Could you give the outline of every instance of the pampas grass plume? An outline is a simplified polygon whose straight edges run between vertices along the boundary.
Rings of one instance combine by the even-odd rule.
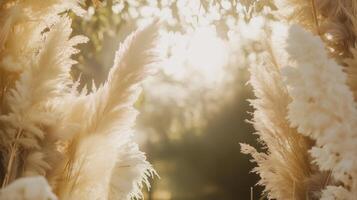
[[[287,39],[287,52],[289,53],[292,64],[285,67],[283,71],[292,101],[288,106],[289,110],[288,118],[293,127],[297,127],[299,132],[316,140],[316,146],[313,147],[310,152],[314,159],[314,161],[322,171],[331,171],[333,179],[338,182],[341,186],[329,186],[323,194],[332,193],[338,199],[344,199],[343,196],[350,196],[346,199],[354,199],[357,195],[356,181],[357,177],[356,149],[357,139],[356,133],[357,115],[356,105],[352,93],[346,84],[347,77],[340,66],[333,60],[328,57],[323,43],[320,38],[309,33],[297,26],[292,26],[289,30],[289,35]],[[340,196],[342,190],[344,190],[345,195]]]
[[[70,10],[81,16],[85,12],[78,4],[77,0],[56,1],[41,1],[37,0],[21,1],[1,1],[0,40],[0,128],[1,138],[0,142],[3,188],[0,192],[0,199],[65,199],[111,199],[120,200],[143,197],[141,191],[143,184],[149,185],[148,178],[156,173],[133,139],[133,127],[138,113],[133,106],[141,90],[140,84],[153,70],[157,59],[155,49],[158,25],[156,22],[128,36],[117,52],[113,66],[105,83],[89,93],[84,90],[78,91],[76,82],[73,82],[70,72],[72,65],[76,63],[70,56],[78,52],[73,46],[87,41],[87,37],[79,36],[72,37],[71,20],[62,12]],[[25,191],[24,196],[16,196],[20,190]]]
[[[259,153],[252,147],[241,143],[242,153],[251,154],[254,162],[258,165],[254,170],[261,178],[259,184],[265,186],[265,193],[269,199],[305,199],[306,195],[309,194],[310,186],[308,180],[312,172],[307,151],[311,146],[311,141],[307,138],[299,134],[295,128],[291,128],[287,119],[288,111],[287,107],[291,100],[281,74],[281,69],[286,63],[285,55],[279,51],[278,44],[280,40],[274,40],[286,32],[286,27],[275,23],[273,34],[273,39],[266,42],[267,52],[263,53],[259,56],[261,59],[261,63],[250,66],[250,79],[249,83],[252,85],[256,99],[250,101],[255,110],[253,114],[252,124],[256,130],[262,145],[266,149],[266,153]]]

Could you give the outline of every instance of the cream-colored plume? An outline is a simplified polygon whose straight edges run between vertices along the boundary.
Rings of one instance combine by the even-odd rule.
[[[272,45],[267,46],[268,57],[263,58],[263,65],[251,66],[251,83],[258,99],[251,102],[255,109],[253,117],[253,124],[263,142],[267,148],[267,153],[258,153],[253,147],[242,145],[243,152],[251,154],[258,166],[255,170],[261,177],[260,183],[264,185],[269,199],[324,199],[353,200],[356,195],[357,165],[356,146],[357,142],[356,137],[357,112],[353,94],[347,84],[347,75],[343,72],[343,68],[328,56],[325,45],[319,37],[307,32],[298,26],[279,25],[273,27]]]
[[[287,64],[287,56],[281,49],[282,41],[279,40],[287,31],[287,27],[277,23],[273,27],[273,36],[266,44],[267,52],[260,54],[260,63],[250,66],[250,83],[254,89],[254,93],[257,99],[251,100],[251,104],[255,109],[253,116],[252,123],[258,134],[263,147],[266,148],[266,153],[259,153],[252,147],[241,143],[242,152],[251,154],[254,162],[259,165],[253,170],[259,174],[261,179],[258,184],[265,186],[265,192],[268,198],[281,200],[292,199],[305,199],[307,195],[311,196],[310,186],[308,180],[313,172],[313,168],[310,164],[310,157],[307,150],[311,148],[312,143],[308,138],[301,135],[297,132],[296,128],[291,128],[287,119],[288,111],[288,106],[291,100],[281,74],[281,68]]]
[[[283,69],[289,93],[292,98],[292,102],[288,105],[289,111],[288,117],[293,127],[297,127],[299,132],[310,137],[316,141],[316,145],[310,151],[311,155],[321,171],[331,171],[332,178],[337,183],[326,188],[323,192],[323,199],[355,199],[357,196],[357,156],[355,152],[357,151],[357,132],[355,131],[357,127],[357,110],[353,95],[347,85],[347,77],[340,66],[333,60],[329,58],[322,42],[320,38],[309,33],[297,26],[292,26],[289,30],[289,35],[287,39],[287,51],[292,62]]]
[[[320,36],[328,50],[329,54],[332,55],[336,62],[343,66],[347,74],[348,79],[347,83],[354,95],[355,100],[357,100],[357,86],[356,82],[357,72],[357,57],[356,53],[357,31],[357,1],[353,0],[276,0],[276,3],[279,9],[277,13],[289,21],[299,23],[312,32]]]
[[[289,103],[281,106],[289,110],[284,119],[288,119],[288,126],[297,133],[310,138],[310,143],[305,150],[300,148],[302,154],[306,154],[307,149],[312,158],[305,157],[305,162],[309,167],[310,171],[304,171],[307,175],[306,183],[302,182],[295,182],[303,185],[308,192],[297,197],[276,197],[273,190],[267,191],[272,198],[282,199],[353,199],[357,196],[356,192],[356,164],[357,158],[355,154],[357,141],[355,131],[356,127],[357,71],[357,55],[356,51],[357,31],[357,2],[352,0],[275,0],[278,10],[274,12],[277,19],[289,24],[298,23],[312,34],[295,25],[278,31],[283,34],[278,35],[280,42],[273,48],[266,48],[267,52],[277,52],[275,63],[284,63],[279,67],[283,74],[277,77],[272,69],[266,70],[262,66],[251,75],[265,73],[271,80],[264,82],[272,92],[263,97],[262,101],[280,94],[272,91],[270,86],[279,79],[287,90],[286,94],[290,99]],[[256,155],[255,160],[266,160],[271,148],[268,144],[267,154],[259,154],[250,148],[245,149]],[[258,122],[263,123],[276,118],[274,112],[269,112]],[[285,185],[275,184],[273,188],[279,192],[285,192]],[[289,146],[283,146],[281,152],[291,150]],[[280,129],[275,126],[268,126],[270,130],[276,131]],[[264,184],[269,190],[271,178]],[[255,106],[254,118],[259,109]],[[276,100],[273,104],[281,105],[280,101]],[[258,162],[258,173],[262,171]],[[288,138],[280,141],[288,142]],[[257,86],[252,85],[256,91]],[[280,109],[274,108],[275,112]],[[253,121],[255,127],[257,122]],[[273,169],[275,173],[280,172]],[[267,105],[261,108],[266,109]]]
[[[0,199],[3,200],[25,200],[23,199],[30,200],[57,200],[57,198],[48,184],[45,178],[41,176],[34,176],[36,177],[32,177],[20,178],[16,180],[8,186],[0,191]]]
[[[5,24],[1,30],[3,38],[1,38],[3,47],[1,53],[0,64],[2,79],[1,111],[0,119],[2,134],[1,149],[5,174],[2,184],[6,185],[17,177],[32,175],[46,175],[46,171],[51,168],[50,163],[55,157],[56,148],[55,141],[62,136],[53,134],[51,130],[59,118],[58,113],[51,112],[49,103],[52,99],[62,96],[70,82],[69,70],[73,63],[70,57],[75,51],[73,45],[83,42],[84,38],[76,37],[69,41],[71,21],[66,17],[57,14],[71,8],[76,2],[74,1],[70,4],[53,1],[46,3],[42,1],[9,1],[2,5],[2,12],[6,15],[1,22]]]
[[[54,170],[61,175],[53,175],[58,181],[57,190],[60,198],[69,199],[76,199],[80,198],[89,199],[107,199],[110,190],[115,190],[110,187],[118,184],[110,180],[117,180],[117,177],[113,177],[117,170],[121,166],[137,173],[127,184],[141,185],[137,177],[146,176],[145,172],[152,173],[152,168],[145,160],[145,156],[140,156],[142,153],[134,148],[126,148],[135,144],[132,137],[132,129],[137,113],[133,106],[141,89],[139,83],[154,69],[150,66],[155,60],[155,53],[153,49],[157,35],[157,23],[156,23],[145,28],[130,35],[120,47],[116,55],[114,65],[110,71],[108,79],[103,85],[86,96],[81,95],[76,99],[66,99],[64,104],[70,104],[66,114],[66,119],[73,123],[78,123],[81,125],[73,139],[68,143],[68,147],[65,151],[66,157],[59,169]],[[134,164],[125,164],[122,160],[127,160],[136,155],[141,159]],[[129,198],[130,191],[122,190],[121,194],[124,199]],[[133,189],[137,187],[124,187]]]
[[[156,60],[155,46],[158,24],[155,23],[130,35],[120,47],[107,80],[102,86],[88,94],[84,91],[79,92],[70,75],[71,66],[75,63],[70,57],[78,51],[74,48],[75,44],[86,42],[86,38],[82,36],[71,37],[71,21],[63,12],[70,9],[80,16],[84,13],[76,0],[56,0],[46,1],[38,0],[16,1],[8,0],[0,3],[0,112],[0,146],[2,170],[1,175],[3,188],[0,194],[6,194],[10,191],[31,189],[31,181],[17,182],[20,177],[41,175],[47,179],[56,195],[61,199],[67,200],[74,199],[120,199],[142,198],[141,190],[144,182],[148,185],[148,177],[153,175],[154,171],[133,139],[133,127],[137,113],[133,106],[141,90],[139,85],[153,69],[152,65]],[[36,197],[25,197],[19,199],[40,199]],[[0,195],[1,200],[11,198]],[[13,181],[16,186],[8,185]],[[46,184],[40,184],[45,188]]]

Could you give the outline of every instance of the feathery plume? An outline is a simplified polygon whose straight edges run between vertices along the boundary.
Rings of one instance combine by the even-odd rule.
[[[85,40],[79,37],[75,37],[69,41],[71,31],[70,27],[71,21],[66,17],[62,17],[54,26],[50,28],[49,32],[43,35],[44,42],[38,55],[34,55],[32,60],[29,60],[27,67],[21,74],[15,86],[10,92],[7,101],[11,111],[5,115],[0,116],[0,120],[6,124],[7,131],[5,132],[12,142],[9,147],[10,151],[7,157],[9,161],[7,165],[8,174],[14,171],[15,177],[19,175],[45,175],[50,166],[45,160],[45,156],[42,148],[45,146],[48,151],[56,151],[55,142],[61,135],[51,134],[49,129],[58,120],[55,113],[49,109],[48,102],[53,98],[60,97],[69,83],[70,79],[69,71],[74,61],[69,58],[76,51],[72,46]],[[21,160],[12,160],[17,156],[19,149],[27,149],[27,155],[23,158],[25,167],[22,172],[17,172],[12,165],[19,166],[15,163]],[[52,147],[42,143],[48,140],[52,140]]]
[[[31,60],[34,54],[38,53],[43,38],[40,37],[45,29],[51,26],[59,20],[60,16],[59,14],[67,10],[72,10],[79,15],[83,15],[85,11],[79,6],[77,0],[67,0],[63,1],[59,0],[43,1],[39,0],[17,1],[13,1],[9,0],[3,4],[1,8],[0,29],[0,52],[1,54],[0,69],[5,69],[6,71],[17,72],[21,72],[24,67],[28,66],[28,60]]]
[[[329,52],[338,63],[344,67],[344,71],[347,73],[348,79],[347,83],[353,93],[356,101],[357,97],[357,86],[355,82],[357,74],[356,48],[357,36],[357,1],[351,0],[277,0],[277,4],[280,9],[278,13],[289,13],[287,14],[281,14],[289,20],[294,22],[298,22],[306,28],[315,33],[319,34],[326,46]],[[290,12],[286,12],[286,10],[290,10]]]
[[[114,167],[113,172],[111,176],[110,183],[110,189],[108,199],[111,200],[141,199],[142,199],[143,195],[141,191],[144,183],[148,188],[150,185],[148,178],[154,176],[155,172],[152,167],[150,163],[146,161],[145,154],[139,150],[138,145],[132,142],[121,145],[121,150],[117,157],[117,161]]]
[[[65,155],[67,158],[57,171],[60,176],[54,175],[58,181],[56,191],[60,198],[67,199],[107,199],[112,184],[111,180],[118,178],[113,177],[114,169],[123,165],[121,160],[127,160],[134,155],[138,154],[136,159],[141,158],[140,162],[134,160],[127,168],[138,174],[132,176],[129,184],[137,182],[137,177],[141,177],[143,170],[152,174],[152,167],[146,163],[144,156],[135,148],[126,148],[127,145],[133,145],[132,130],[137,113],[133,106],[141,90],[139,85],[143,80],[153,69],[149,67],[156,59],[153,47],[154,47],[157,35],[157,23],[156,23],[130,35],[120,47],[115,58],[114,65],[110,71],[108,79],[103,85],[86,96],[82,95],[71,105],[69,105],[69,111],[66,115],[68,120],[75,123],[81,123],[81,127],[77,132],[75,136],[69,143]],[[128,187],[129,191],[121,190],[121,196],[126,197],[135,196],[134,192],[138,192],[137,187]],[[118,155],[124,156],[118,159]],[[68,100],[67,104],[72,104]],[[115,166],[118,161],[119,166]],[[117,174],[121,173],[117,170]]]
[[[39,194],[26,193],[26,198],[35,199],[49,198],[56,199],[53,195],[49,197],[47,181],[36,185],[44,190],[30,187],[31,179],[18,179],[23,176],[38,176],[46,177],[56,193],[62,199],[126,199],[142,197],[141,189],[144,183],[148,185],[148,177],[153,175],[154,171],[133,139],[133,127],[137,113],[133,106],[140,92],[140,84],[152,70],[151,66],[156,60],[155,46],[158,24],[156,23],[130,35],[120,47],[118,51],[107,81],[88,95],[86,90],[77,93],[77,84],[73,83],[69,71],[75,62],[70,57],[78,51],[73,47],[88,40],[81,36],[71,37],[71,21],[63,12],[70,9],[80,16],[84,12],[76,0],[57,0],[45,1],[39,0],[17,1],[8,0],[0,3],[1,18],[0,23],[0,75],[0,141],[1,163],[6,170],[3,185],[0,195],[5,195],[10,191],[26,191],[30,188],[38,190]],[[10,199],[16,197],[10,196],[0,196],[1,198]]]
[[[34,176],[36,177],[32,177],[20,178],[15,181],[5,188],[0,190],[0,199],[5,200],[17,200],[21,199],[42,200],[57,200],[57,197],[52,193],[51,188],[48,184],[46,180],[41,176]]]
[[[297,22],[311,31],[320,35],[326,44],[331,50],[330,52],[341,64],[344,58],[351,56],[350,50],[355,47],[357,36],[357,2],[349,0],[277,0],[277,5],[281,9],[277,12],[285,17],[288,21]]]
[[[262,179],[258,183],[265,186],[265,192],[268,198],[281,200],[286,199],[305,199],[310,192],[309,178],[313,172],[310,162],[310,158],[307,151],[312,146],[312,141],[298,133],[296,128],[291,128],[286,118],[288,113],[287,107],[291,101],[290,97],[281,75],[281,70],[282,66],[286,65],[287,59],[283,52],[277,51],[281,48],[279,42],[280,34],[284,34],[286,29],[283,25],[276,24],[273,29],[273,39],[267,45],[268,51],[260,55],[261,63],[257,65],[251,65],[249,69],[251,75],[249,83],[253,86],[254,92],[257,99],[251,100],[251,104],[255,109],[253,116],[252,123],[258,134],[263,147],[266,148],[266,153],[260,153],[252,147],[245,144],[241,144],[242,152],[251,155],[258,166],[254,168],[254,172],[258,173]]]
[[[297,128],[299,132],[316,140],[316,144],[310,151],[315,163],[318,165],[321,171],[331,171],[332,177],[336,183],[327,187],[323,192],[322,199],[354,199],[357,195],[357,163],[356,150],[357,136],[355,131],[357,122],[357,113],[353,95],[346,84],[347,78],[341,67],[333,60],[328,57],[323,43],[319,37],[305,31],[301,28],[297,26],[292,26],[289,30],[289,35],[287,39],[287,51],[292,62],[283,69],[284,75],[292,101],[289,105],[288,118],[292,126]]]

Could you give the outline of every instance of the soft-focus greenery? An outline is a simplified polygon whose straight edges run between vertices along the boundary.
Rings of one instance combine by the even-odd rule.
[[[125,36],[139,24],[154,18],[161,18],[163,26],[167,31],[185,33],[201,25],[211,24],[217,27],[217,32],[221,38],[227,38],[229,30],[237,23],[238,19],[243,19],[248,22],[256,13],[266,9],[276,10],[272,0],[225,0],[221,1],[215,0],[197,0],[191,1],[185,0],[151,0],[147,1],[135,0],[107,0],[103,1],[95,0],[86,0],[84,5],[88,10],[88,14],[84,19],[73,16],[74,20],[73,24],[74,34],[85,34],[90,40],[87,44],[80,47],[82,53],[78,59],[79,63],[73,73],[75,77],[81,76],[84,82],[90,85],[93,78],[97,84],[102,82],[105,78],[113,57],[113,51],[117,50],[118,42],[123,40]],[[197,4],[195,9],[182,9],[192,2]],[[273,18],[271,14],[267,12],[266,17]]]

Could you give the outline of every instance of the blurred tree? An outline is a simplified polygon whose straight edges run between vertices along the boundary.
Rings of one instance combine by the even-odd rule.
[[[150,0],[146,1],[136,0],[107,0],[103,1],[95,0],[86,0],[84,5],[87,7],[88,12],[84,19],[73,16],[74,20],[73,24],[74,34],[85,34],[90,40],[88,43],[79,47],[82,53],[77,59],[79,62],[73,70],[73,75],[78,78],[81,74],[82,83],[91,84],[93,79],[96,84],[101,83],[105,78],[114,56],[113,51],[117,50],[117,45],[125,36],[139,25],[145,23],[155,18],[162,18],[163,30],[184,33],[191,31],[199,26],[211,24],[217,27],[217,31],[220,37],[227,39],[227,34],[231,27],[233,19],[235,25],[240,18],[250,20],[254,13],[261,12],[264,8],[268,8],[272,10],[276,9],[271,0],[244,0],[240,1],[236,0],[173,0]]]
[[[146,146],[149,159],[153,161],[156,168],[162,178],[153,180],[154,188],[151,192],[151,199],[159,200],[160,199],[222,199],[226,200],[241,199],[250,199],[250,188],[254,187],[254,192],[256,197],[260,195],[262,188],[255,186],[258,180],[257,175],[249,173],[253,166],[249,161],[248,157],[240,153],[239,142],[246,142],[252,144],[256,143],[256,138],[251,133],[254,131],[251,125],[244,121],[250,118],[248,112],[253,111],[246,100],[248,98],[252,98],[251,89],[247,86],[237,90],[230,101],[220,107],[218,112],[212,115],[212,113],[205,116],[208,125],[200,128],[194,127],[188,127],[182,128],[184,119],[179,123],[184,132],[179,140],[169,136],[176,133],[169,130],[168,124],[172,123],[170,117],[175,112],[172,106],[164,108],[160,106],[152,113],[144,112],[140,115],[139,119],[146,130],[153,129],[156,133],[160,134],[160,141],[150,141]],[[166,198],[160,191],[162,188],[170,194],[171,198]],[[235,82],[238,85],[243,85],[245,80],[244,78]],[[243,68],[240,73],[245,73]],[[198,105],[202,102],[196,102]],[[180,112],[179,107],[177,111]],[[196,134],[200,132],[203,134]]]

